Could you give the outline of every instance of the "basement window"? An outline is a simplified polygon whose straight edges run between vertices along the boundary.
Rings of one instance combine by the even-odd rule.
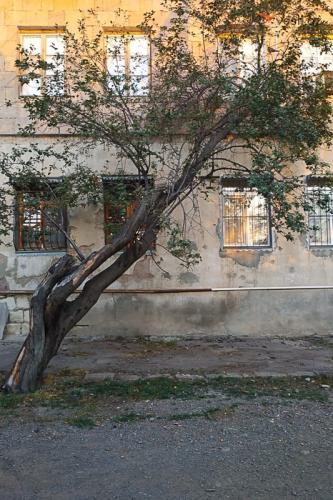
[[[222,243],[224,248],[242,248],[271,247],[271,230],[270,211],[266,199],[262,196],[254,189],[246,187],[243,183],[238,183],[231,186],[229,181],[222,184]]]
[[[62,230],[67,231],[67,216],[66,209],[57,205],[56,201],[51,199],[44,190],[33,189],[26,192],[20,191],[16,192],[15,209],[14,243],[16,251],[33,252],[66,251],[66,238]]]

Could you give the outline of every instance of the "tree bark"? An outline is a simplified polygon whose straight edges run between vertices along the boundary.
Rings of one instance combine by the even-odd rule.
[[[29,392],[36,389],[39,380],[46,366],[45,361],[47,357],[45,351],[46,342],[45,344],[46,333],[44,317],[45,307],[48,295],[58,281],[60,280],[74,268],[74,258],[68,255],[66,255],[60,259],[51,267],[42,281],[38,286],[31,299],[30,312],[30,331],[22,347],[21,348],[10,372],[6,379],[2,389],[7,392]]]
[[[37,288],[31,300],[30,315],[30,331],[2,387],[3,391],[13,393],[27,393],[35,390],[40,386],[43,374],[49,362],[57,353],[62,341],[66,335],[73,327],[91,308],[98,300],[104,289],[123,274],[128,268],[146,252],[154,238],[153,230],[148,230],[146,234],[144,240],[139,242],[133,242],[112,264],[88,281],[77,298],[71,301],[53,302],[52,291],[66,287],[73,274],[77,276],[79,269],[83,274],[85,270],[85,263],[75,266],[73,257],[67,255],[61,258],[56,264],[52,266],[43,280]]]

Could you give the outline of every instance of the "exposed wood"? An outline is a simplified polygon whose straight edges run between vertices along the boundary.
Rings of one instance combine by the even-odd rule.
[[[58,280],[71,271],[75,263],[74,257],[65,255],[52,266],[32,296],[30,310],[30,332],[24,343],[2,388],[5,392],[28,392],[36,389],[41,375],[45,367],[42,362],[43,361],[45,345],[45,334],[44,311],[45,305],[48,295]]]

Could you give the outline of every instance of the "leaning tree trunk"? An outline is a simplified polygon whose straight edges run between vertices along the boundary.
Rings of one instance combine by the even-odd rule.
[[[66,335],[91,308],[97,301],[104,289],[123,274],[133,263],[143,255],[153,240],[154,236],[152,230],[144,243],[133,242],[110,266],[89,279],[77,297],[72,301],[65,300],[94,269],[98,269],[100,261],[105,259],[105,251],[103,258],[100,258],[102,252],[94,254],[83,263],[75,265],[75,259],[68,255],[61,258],[56,264],[51,267],[43,280],[38,286],[31,299],[30,314],[30,331],[2,387],[3,392],[24,393],[36,390],[40,385],[43,374],[49,362],[57,353],[62,341]]]
[[[27,392],[35,390],[40,384],[43,373],[52,357],[56,355],[64,337],[84,316],[98,300],[104,289],[116,280],[137,260],[150,248],[156,236],[159,216],[188,189],[193,190],[192,183],[198,171],[207,160],[217,144],[229,134],[229,128],[221,119],[221,126],[210,139],[198,156],[188,166],[174,185],[172,190],[160,189],[156,191],[149,207],[142,203],[125,225],[113,243],[105,246],[97,252],[93,253],[77,266],[73,257],[66,255],[50,268],[46,276],[33,294],[30,311],[30,331],[2,388],[5,392]],[[119,250],[123,250],[122,254],[111,264],[100,272],[100,267],[111,257],[115,255]],[[67,300],[72,293],[86,281],[83,289],[74,300]],[[136,234],[141,227],[145,227],[145,231],[140,241],[136,240]],[[96,270],[99,274],[93,275]]]
[[[47,359],[51,353],[46,351],[46,336],[52,335],[52,332],[47,332],[45,326],[45,309],[48,296],[56,284],[73,268],[74,262],[73,257],[66,255],[50,268],[45,277],[38,286],[31,299],[30,312],[30,330],[26,339],[2,388],[4,390],[8,392],[27,392],[35,390],[42,374],[47,364]]]

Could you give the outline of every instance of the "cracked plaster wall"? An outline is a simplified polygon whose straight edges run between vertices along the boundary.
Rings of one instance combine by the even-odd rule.
[[[141,335],[241,334],[246,335],[296,335],[332,332],[332,313],[333,291],[320,291],[257,292],[158,294],[137,294],[115,295],[105,294],[76,330],[84,334]],[[275,234],[272,249],[263,251],[253,250],[224,250],[220,248],[220,208],[217,184],[208,201],[200,200],[200,212],[195,215],[201,224],[193,223],[188,235],[196,244],[202,256],[202,261],[195,269],[188,271],[157,246],[157,256],[161,261],[162,270],[156,267],[151,257],[147,255],[137,263],[112,286],[116,289],[147,289],[321,285],[333,285],[333,249],[308,249],[306,238],[297,236],[294,242],[287,242]],[[167,15],[157,0],[127,1],[125,7],[121,1],[94,1],[78,0],[7,0],[0,14],[0,150],[9,151],[13,144],[24,143],[25,139],[15,137],[18,127],[25,119],[22,103],[8,108],[3,105],[6,99],[16,100],[19,93],[19,87],[15,65],[16,47],[20,40],[18,26],[49,26],[69,24],[70,28],[74,27],[79,16],[79,9],[84,10],[99,4],[99,14],[102,22],[110,24],[118,7],[126,8],[123,25],[134,26],[140,22],[143,12],[153,9],[157,10],[156,17],[165,20]],[[18,254],[10,246],[0,246],[0,291],[33,289],[50,264],[60,254]],[[69,215],[71,235],[86,254],[104,243],[102,207],[89,207],[72,211]],[[7,328],[7,335],[28,333],[29,296],[6,297],[10,313],[10,322]],[[115,157],[101,148],[86,162],[97,171],[107,158],[116,167]],[[322,151],[323,160],[331,162],[332,151]],[[38,138],[44,145],[52,141],[52,135]],[[165,236],[161,235],[158,242],[165,244]]]

